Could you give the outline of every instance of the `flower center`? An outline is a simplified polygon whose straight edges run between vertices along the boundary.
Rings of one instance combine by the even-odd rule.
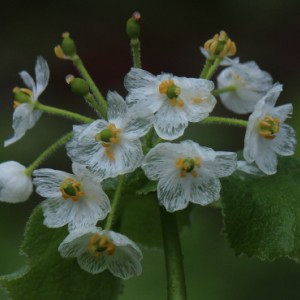
[[[175,86],[174,80],[164,80],[166,81],[162,81],[159,86],[159,92],[166,95],[171,105],[174,106],[181,108],[184,106],[184,102],[180,99],[178,97],[181,92],[181,88],[176,85]]]
[[[193,177],[197,177],[198,175],[198,174],[195,169],[195,167],[200,168],[201,164],[201,158],[199,157],[192,158],[190,157],[184,157],[186,158],[180,157],[182,158],[177,159],[176,164],[176,168],[180,170],[180,177],[185,177],[186,175],[186,173],[190,173]]]
[[[62,194],[62,196],[65,200],[70,199],[75,202],[77,202],[80,198],[80,197],[84,195],[84,192],[81,191],[79,182],[72,178],[66,178],[61,184],[60,186],[60,190]]]
[[[116,248],[115,244],[105,236],[100,236],[100,235],[96,233],[97,234],[93,234],[89,241],[88,247],[88,251],[94,256],[102,256],[100,255],[105,254],[108,256],[112,255],[115,252]]]
[[[259,134],[263,137],[267,139],[272,140],[276,137],[276,133],[278,133],[280,129],[280,119],[278,118],[273,118],[272,116],[268,116],[268,115],[259,121]]]
[[[121,129],[117,128],[114,123],[111,123],[107,125],[107,127],[97,134],[96,133],[95,139],[96,141],[101,142],[102,146],[105,148],[105,152],[109,159],[114,160],[115,160],[115,157],[111,149],[111,146],[120,142],[120,137]]]
[[[32,91],[26,88],[22,88],[16,87],[13,90],[14,95],[13,108],[15,109],[22,103],[30,103],[32,102],[31,97],[33,93],[32,92]]]

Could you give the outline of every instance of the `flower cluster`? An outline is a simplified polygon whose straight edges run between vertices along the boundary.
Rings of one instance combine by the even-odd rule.
[[[237,52],[234,44],[223,31],[208,41],[202,51],[207,58],[207,63],[201,78],[178,77],[167,73],[156,76],[138,67],[132,68],[125,77],[124,84],[128,92],[124,100],[115,90],[108,92],[105,104],[97,114],[102,116],[96,120],[81,119],[87,124],[74,125],[71,139],[65,139],[67,154],[71,158],[73,173],[50,169],[35,169],[41,160],[27,169],[18,163],[10,161],[0,164],[0,201],[17,202],[25,201],[32,192],[32,182],[35,186],[37,194],[45,198],[41,205],[44,216],[44,225],[50,228],[68,226],[69,234],[60,245],[58,250],[63,258],[76,258],[82,270],[95,274],[107,269],[114,275],[124,279],[140,274],[142,254],[138,246],[124,235],[111,230],[111,220],[114,216],[116,203],[112,203],[103,188],[103,180],[111,178],[129,177],[137,169],[141,167],[149,181],[157,181],[157,200],[169,213],[184,209],[191,203],[206,205],[220,199],[221,185],[220,178],[229,176],[237,170],[255,174],[260,172],[269,175],[276,173],[277,167],[277,155],[285,156],[293,154],[296,143],[295,132],[290,126],[284,123],[292,111],[292,104],[287,104],[274,107],[282,89],[282,85],[273,82],[272,77],[266,72],[259,69],[255,62],[240,63],[238,59],[228,59]],[[241,120],[247,125],[243,153],[245,161],[237,162],[237,154],[233,152],[219,151],[203,146],[192,140],[185,140],[176,143],[171,141],[183,137],[189,122],[196,123],[213,121],[209,116],[217,102],[216,97],[218,93],[225,107],[239,114],[251,113],[247,122]],[[49,80],[49,70],[46,62],[42,57],[38,57],[35,69],[36,83],[26,71],[19,73],[29,89],[18,88],[14,90],[16,100],[13,121],[14,136],[5,142],[6,147],[22,137],[28,129],[32,128],[41,115],[38,103],[38,97],[44,90]],[[66,41],[62,48],[56,48],[56,53],[65,53],[59,57],[79,61],[69,35],[64,36]],[[93,91],[94,85],[85,85],[84,97],[95,110],[101,106],[102,96]],[[217,78],[218,89],[210,78],[219,64],[227,66]],[[121,197],[121,185],[116,188],[115,202]],[[103,228],[98,226],[102,222],[109,216]],[[79,114],[66,114],[75,119]],[[100,101],[93,95],[100,95]],[[34,177],[33,182],[30,176],[32,172]],[[230,118],[225,122],[231,124]],[[89,93],[89,87],[93,93]]]

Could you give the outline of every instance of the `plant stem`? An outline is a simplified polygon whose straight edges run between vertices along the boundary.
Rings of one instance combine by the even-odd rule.
[[[125,177],[125,175],[120,175],[118,179],[118,185],[113,198],[112,203],[110,214],[108,216],[105,226],[105,230],[110,230],[113,224],[114,218],[116,213],[120,198],[123,185]]]
[[[75,66],[79,71],[88,84],[95,97],[100,104],[100,112],[103,118],[106,118],[107,114],[107,104],[103,96],[94,82],[89,74],[82,61],[78,55],[77,55],[73,58],[72,59],[73,63]]]
[[[168,213],[162,205],[160,208],[160,212],[162,231],[163,240],[165,257],[165,261],[167,277],[167,286],[168,300],[186,300],[187,298],[186,292],[185,279],[182,254],[177,224],[176,217],[175,213]]]
[[[203,69],[199,77],[200,78],[206,78],[207,73],[211,66],[212,66],[213,60],[211,58],[207,58]]]
[[[60,147],[63,145],[72,137],[73,133],[74,132],[69,132],[69,133],[63,136],[54,143],[44,151],[43,151],[37,159],[25,170],[25,174],[28,176],[30,176],[34,169],[35,169],[46,159],[54,152]]]
[[[44,105],[38,102],[36,102],[34,106],[36,110],[37,109],[54,115],[60,116],[71,119],[77,121],[81,123],[90,123],[94,120],[76,113],[50,106]]]
[[[214,61],[213,65],[212,65],[204,78],[209,80],[212,76],[218,67],[220,63],[222,60],[222,58],[218,57],[216,57],[216,59]]]
[[[211,123],[224,124],[238,126],[247,127],[248,122],[243,120],[231,118],[219,117],[215,117],[211,116],[213,117],[208,117],[200,122],[203,124],[209,124]]]
[[[88,105],[96,111],[96,113],[101,115],[101,107],[97,100],[95,99],[93,94],[89,93],[88,95],[84,96],[84,98]]]
[[[228,92],[232,92],[236,91],[236,86],[228,86],[218,89],[216,89],[211,92],[212,95],[216,96],[222,93]]]
[[[133,64],[135,68],[139,68],[143,67],[141,65],[140,45],[140,42],[138,38],[134,39],[131,39],[130,44],[132,52],[133,60]]]

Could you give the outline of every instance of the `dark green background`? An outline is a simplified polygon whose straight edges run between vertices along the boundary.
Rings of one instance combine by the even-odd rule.
[[[142,51],[143,67],[153,73],[171,72],[179,76],[198,77],[204,61],[198,47],[219,30],[225,30],[236,43],[241,61],[255,60],[261,68],[270,72],[275,81],[283,82],[284,90],[278,103],[294,102],[294,117],[290,122],[295,128],[299,127],[300,69],[300,4],[296,1],[255,0],[251,1],[156,1],[53,1],[1,1],[0,18],[0,143],[11,135],[12,95],[11,91],[15,85],[23,86],[17,72],[24,70],[33,72],[36,56],[41,55],[47,59],[51,73],[50,82],[46,91],[40,98],[41,102],[84,113],[91,114],[80,98],[72,95],[64,80],[66,74],[77,74],[69,62],[57,60],[53,53],[53,48],[60,40],[62,32],[69,31],[77,42],[78,51],[94,79],[105,95],[108,90],[116,90],[124,96],[123,78],[131,66],[131,59],[124,24],[134,10],[139,10],[142,15]],[[182,235],[189,300],[272,299],[300,299],[300,265],[286,259],[270,263],[244,257],[236,258],[221,233],[222,227],[221,212],[216,209],[198,207],[192,215],[192,228],[186,228]],[[26,221],[33,208],[41,199],[34,195],[28,202],[16,205],[0,203],[0,275],[12,272],[24,264],[24,259],[17,254]],[[33,130],[27,133],[24,139],[5,149],[0,147],[0,161],[16,160],[26,165],[30,164],[42,150],[64,133],[71,129],[71,122],[44,115]],[[143,276],[126,282],[122,300],[143,299],[165,299],[164,261],[161,250],[144,249]],[[192,126],[187,133],[200,143],[218,150],[237,150],[243,147],[243,129]],[[58,169],[70,169],[70,163],[62,148],[55,156],[42,165]],[[234,115],[225,111],[222,105],[218,104],[213,115]],[[0,294],[1,300],[6,298]]]

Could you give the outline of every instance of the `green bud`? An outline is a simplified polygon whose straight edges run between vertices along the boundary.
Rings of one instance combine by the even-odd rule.
[[[139,37],[140,33],[140,27],[139,20],[141,16],[138,12],[134,12],[136,13],[133,13],[132,17],[128,19],[127,23],[126,24],[126,32],[129,37],[129,38],[133,39],[137,39]]]
[[[61,45],[61,47],[65,55],[71,57],[75,55],[76,55],[76,46],[74,41],[70,38],[69,33],[64,33],[63,35],[63,39]]]
[[[72,92],[77,95],[82,96],[84,97],[88,95],[90,91],[89,88],[89,87],[85,80],[84,80],[80,78],[75,78],[71,80],[70,84]]]
[[[100,133],[98,133],[95,138],[97,142],[98,141],[102,141],[108,143],[110,142],[110,138],[113,137],[113,134],[111,130],[106,128],[107,129],[103,129]]]
[[[14,94],[15,100],[21,103],[30,103],[31,101],[31,99],[29,95],[23,92],[19,91],[20,92],[15,92]]]

